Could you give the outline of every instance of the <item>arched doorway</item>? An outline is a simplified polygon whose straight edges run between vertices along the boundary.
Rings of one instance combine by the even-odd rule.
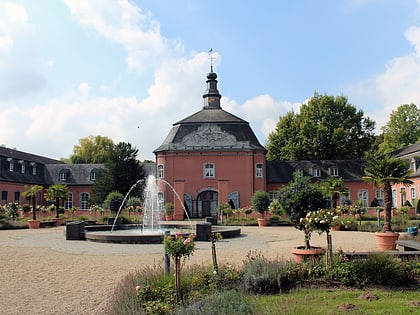
[[[218,192],[215,190],[204,190],[199,193],[197,197],[197,210],[198,217],[217,217],[218,196]]]

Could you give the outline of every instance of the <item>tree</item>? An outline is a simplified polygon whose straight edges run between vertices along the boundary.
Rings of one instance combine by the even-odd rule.
[[[103,202],[108,194],[112,191],[117,191],[121,193],[125,196],[133,185],[140,180],[145,178],[145,172],[140,162],[136,158],[139,151],[129,143],[121,142],[111,148],[106,160],[104,169],[99,169],[98,176],[93,186],[93,202],[99,204]],[[132,190],[133,195],[140,195],[142,189],[141,185]]]
[[[388,153],[415,143],[420,140],[420,109],[415,104],[411,103],[412,104],[404,104],[398,107],[396,111],[392,111],[390,115],[390,119],[386,125],[381,128],[384,134],[383,142],[379,146],[379,152],[384,153]]]
[[[252,206],[256,212],[260,213],[262,219],[263,217],[264,219],[264,213],[267,211],[270,204],[270,200],[269,195],[267,192],[263,191],[256,191],[253,195],[251,199],[251,204]]]
[[[289,111],[285,116],[281,117],[274,132],[269,135],[269,140],[266,147],[268,151],[267,156],[269,160],[281,159],[283,160],[352,159],[362,159],[366,151],[368,151],[375,139],[373,132],[375,126],[375,122],[364,116],[363,110],[358,110],[353,105],[349,104],[347,98],[343,96],[337,96],[319,95],[315,93],[308,103],[301,106],[299,115]]]
[[[32,203],[32,219],[35,220],[36,220],[36,198],[39,193],[43,190],[43,187],[40,185],[34,185],[28,186],[30,185],[26,185],[24,186],[26,190],[21,194],[25,197],[31,198],[30,199]]]
[[[315,212],[327,206],[327,203],[321,188],[319,185],[310,183],[310,177],[301,177],[294,173],[293,180],[287,185],[280,189],[280,193],[279,200],[284,213],[287,213],[293,225],[298,229],[304,231],[305,235],[305,249],[311,249],[310,242],[311,231],[305,229],[304,225],[301,224],[302,220],[310,211]]]
[[[50,186],[49,187],[44,195],[45,199],[48,201],[54,201],[56,210],[56,218],[59,218],[60,205],[60,201],[64,201],[63,202],[69,198],[70,193],[68,192],[68,188],[66,184],[54,184]]]
[[[325,189],[327,197],[331,198],[331,208],[336,209],[338,205],[340,197],[340,195],[345,195],[348,193],[344,185],[343,179],[330,176],[327,180],[327,181],[323,183],[323,188]]]
[[[364,171],[366,175],[362,178],[366,182],[372,184],[376,187],[381,187],[384,191],[384,201],[385,219],[383,229],[383,231],[391,231],[392,196],[392,185],[395,184],[401,183],[405,185],[412,184],[412,181],[408,179],[412,172],[409,167],[409,162],[406,160],[397,158],[390,155],[385,155],[380,158],[374,159],[370,159],[367,166],[365,167]]]
[[[114,142],[110,138],[101,136],[92,136],[84,138],[79,139],[79,145],[75,145],[73,149],[73,155],[70,156],[70,163],[75,164],[100,164],[105,163],[108,153],[114,146]]]

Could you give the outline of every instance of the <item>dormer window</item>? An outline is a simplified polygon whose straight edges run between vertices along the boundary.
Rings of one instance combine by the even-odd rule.
[[[14,163],[12,158],[7,158],[7,159],[9,166],[9,171],[12,172],[14,171]]]
[[[62,169],[59,174],[59,181],[67,181],[69,177],[70,171],[69,169]]]
[[[413,158],[410,163],[410,169],[413,170],[414,173],[416,170],[416,162]]]
[[[91,169],[90,175],[90,179],[91,181],[95,181],[97,178],[97,173],[98,173],[97,169],[93,169],[92,171]]]
[[[321,176],[321,172],[320,168],[316,167],[314,167],[313,170],[313,177],[319,177]]]
[[[329,170],[330,176],[337,177],[339,176],[338,168],[336,167],[331,167]]]
[[[25,173],[25,167],[24,160],[20,160],[18,161],[20,165],[20,170],[22,174]]]
[[[297,177],[303,177],[303,169],[299,167],[295,169],[295,173]]]
[[[36,163],[35,162],[31,162],[30,165],[32,168],[32,175],[36,175],[37,172],[36,167]]]

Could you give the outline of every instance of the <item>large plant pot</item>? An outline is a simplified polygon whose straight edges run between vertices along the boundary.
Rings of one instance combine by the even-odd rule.
[[[173,219],[173,215],[165,215],[165,220],[168,221],[172,221]]]
[[[264,227],[268,225],[269,220],[265,218],[258,218],[258,224],[260,227]]]
[[[62,219],[60,218],[54,218],[51,220],[55,221],[55,225],[57,226],[61,226],[62,222]]]
[[[396,241],[397,241],[399,237],[399,233],[393,232],[376,232],[375,235],[377,247],[380,250],[396,250]]]
[[[333,231],[340,231],[341,229],[341,225],[335,225],[337,226],[332,226],[331,229]]]
[[[306,249],[303,247],[296,247],[291,249],[292,256],[294,261],[297,263],[302,263],[303,261],[307,261],[312,259],[318,259],[323,255],[324,255],[326,251],[325,248],[317,247],[313,247],[310,249]]]
[[[28,220],[28,225],[29,229],[38,229],[40,226],[40,220]]]

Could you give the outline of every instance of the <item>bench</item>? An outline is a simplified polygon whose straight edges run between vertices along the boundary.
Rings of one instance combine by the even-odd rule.
[[[365,259],[372,255],[381,253],[388,254],[392,256],[396,257],[402,260],[411,260],[420,259],[420,250],[413,250],[409,251],[394,251],[372,252],[346,252],[342,254],[346,256],[349,260],[356,259]]]
[[[396,245],[403,247],[404,249],[404,251],[420,251],[420,241],[412,240],[399,240],[395,242],[398,244]]]

